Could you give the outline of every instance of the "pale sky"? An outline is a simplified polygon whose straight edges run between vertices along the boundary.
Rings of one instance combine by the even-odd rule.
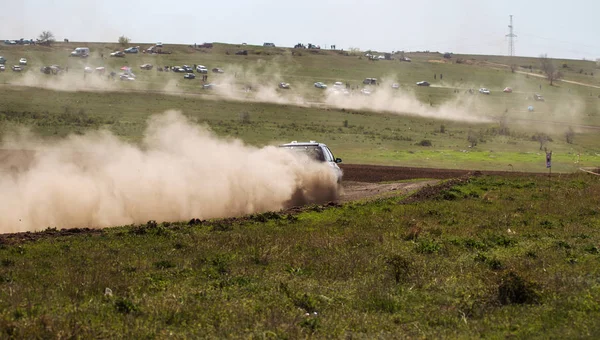
[[[347,49],[353,47],[383,51],[405,50],[410,51],[424,50],[459,53],[507,55],[509,15],[514,15],[515,43],[516,55],[536,57],[545,53],[551,58],[592,59],[600,58],[600,0],[553,1],[549,0],[371,0],[367,1],[347,0],[256,0],[252,1],[234,0],[207,1],[191,0],[166,1],[146,0],[104,0],[100,1],[80,0],[26,0],[12,1],[4,0],[0,7],[0,39],[36,38],[43,30],[50,30],[58,40],[67,39],[84,42],[116,42],[119,36],[124,35],[139,43],[152,43],[156,42],[186,44],[213,42],[261,44],[267,42],[290,47],[299,42]]]

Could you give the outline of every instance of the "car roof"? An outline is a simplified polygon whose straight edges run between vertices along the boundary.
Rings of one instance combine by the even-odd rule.
[[[326,146],[325,144],[316,142],[317,141],[302,142],[292,141],[292,142],[284,144],[279,145],[280,147],[291,146]]]

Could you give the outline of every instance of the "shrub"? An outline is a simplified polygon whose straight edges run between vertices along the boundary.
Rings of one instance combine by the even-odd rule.
[[[575,133],[571,127],[570,126],[568,130],[565,134],[566,142],[569,144],[573,144],[574,140]]]
[[[530,304],[539,303],[540,295],[537,291],[537,284],[530,282],[511,271],[503,277],[498,287],[498,299],[501,305],[518,304]]]
[[[470,131],[468,135],[467,139],[470,144],[470,147],[474,147],[477,145],[478,141],[478,137],[476,133]]]
[[[418,144],[418,145],[427,147],[432,146],[432,142],[429,140],[423,139],[425,140],[421,140]]]
[[[429,254],[435,253],[439,251],[441,247],[439,244],[434,241],[430,240],[421,240],[417,245],[416,250],[418,253]]]
[[[406,281],[408,277],[411,266],[411,262],[403,256],[399,255],[394,255],[386,261],[389,268],[396,283],[401,283]]]
[[[120,298],[115,301],[115,308],[119,313],[128,314],[133,312],[137,312],[139,309],[133,303],[133,302],[125,298]]]

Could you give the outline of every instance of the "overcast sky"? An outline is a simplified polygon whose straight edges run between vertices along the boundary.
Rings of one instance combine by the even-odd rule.
[[[292,46],[299,42],[347,49],[353,47],[383,51],[403,50],[410,51],[425,50],[445,52],[508,55],[508,35],[509,14],[513,15],[516,38],[515,47],[516,55],[535,56],[545,53],[554,58],[591,59],[600,58],[600,0],[555,1],[551,0],[412,0],[408,1],[392,0],[301,0],[297,1],[275,0],[231,0],[209,1],[188,0],[168,1],[144,0],[104,0],[100,1],[80,0],[20,0],[16,1],[3,1],[0,12],[0,39],[36,38],[43,30],[51,30],[57,39],[86,42],[105,41],[116,42],[119,36],[124,35],[139,43],[179,43],[188,44],[210,42],[261,44],[270,41],[279,46]]]

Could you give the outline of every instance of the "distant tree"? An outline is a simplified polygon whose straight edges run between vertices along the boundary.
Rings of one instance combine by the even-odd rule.
[[[565,133],[566,141],[569,144],[573,144],[575,135],[575,133],[571,127],[569,127],[568,131]]]
[[[472,132],[474,131],[469,131],[467,138],[468,142],[470,143],[470,147],[474,147],[477,146],[479,138],[477,134],[478,133]]]
[[[503,136],[509,136],[510,134],[510,130],[508,124],[508,119],[507,114],[508,110],[506,110],[504,115],[500,118],[499,123],[499,128],[498,133]]]
[[[545,54],[540,56],[540,67],[542,71],[546,76],[546,78],[550,81],[550,85],[552,86],[554,81],[559,79],[562,78],[562,73],[557,70],[551,59],[547,57],[547,54]]]
[[[123,35],[119,37],[118,42],[120,45],[125,46],[129,44],[130,40],[129,38]]]
[[[50,31],[43,31],[39,36],[39,43],[49,45],[56,40],[52,32]]]
[[[551,137],[550,136],[543,133],[537,133],[531,137],[532,141],[537,141],[540,145],[539,149],[540,151],[543,150],[547,142],[551,142],[553,141]]]

